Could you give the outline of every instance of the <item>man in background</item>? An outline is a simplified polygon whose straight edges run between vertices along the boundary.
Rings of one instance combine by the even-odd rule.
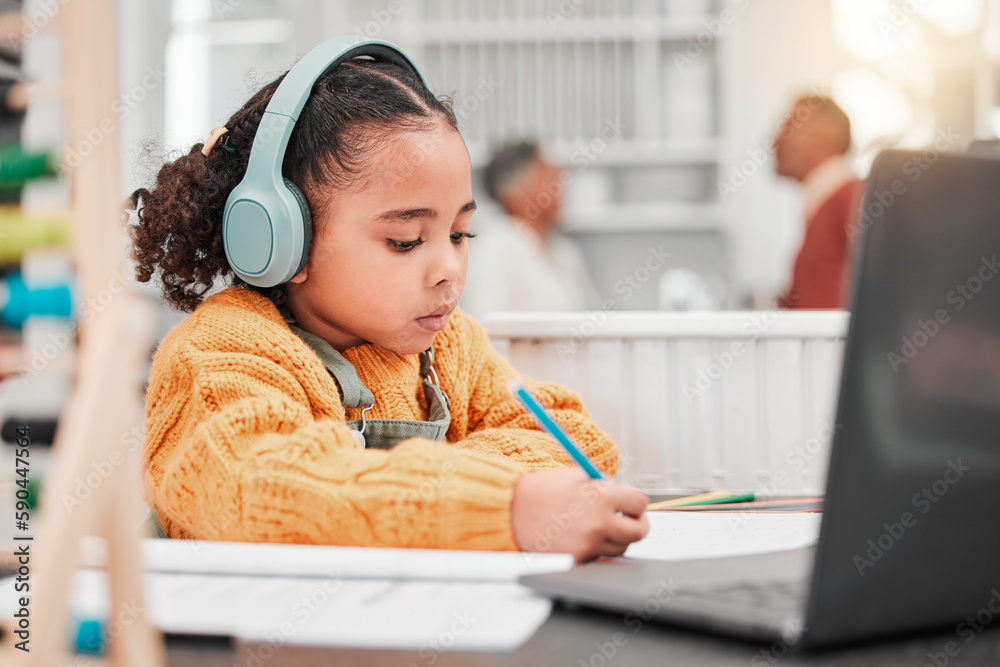
[[[790,286],[779,302],[782,307],[800,309],[846,308],[851,249],[850,230],[856,220],[863,184],[850,169],[844,157],[851,145],[850,121],[842,109],[829,97],[811,95],[797,99],[781,129],[773,141],[777,175],[797,180],[803,186],[805,231],[802,244],[794,263]]]
[[[561,181],[562,170],[545,160],[536,142],[520,142],[499,148],[483,172],[485,190],[500,206],[505,214],[498,219],[475,220],[472,229],[479,237],[471,241],[468,277],[461,306],[475,318],[497,311],[571,311],[598,307],[599,298],[581,252],[573,242],[557,231],[564,187]]]

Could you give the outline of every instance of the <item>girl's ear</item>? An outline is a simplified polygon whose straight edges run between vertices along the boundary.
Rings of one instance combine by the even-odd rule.
[[[308,266],[305,266],[297,275],[292,278],[289,282],[293,283],[298,284],[305,282],[307,278],[308,270]]]

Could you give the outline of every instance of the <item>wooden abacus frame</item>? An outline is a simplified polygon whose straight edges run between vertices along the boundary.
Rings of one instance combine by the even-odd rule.
[[[58,501],[91,471],[92,461],[106,460],[122,436],[142,413],[141,373],[153,342],[155,311],[137,292],[127,289],[118,293],[91,320],[79,322],[79,363],[75,388],[56,435],[50,471],[41,500],[42,513],[31,523],[40,527],[31,544],[30,653],[13,648],[19,638],[6,634],[0,652],[1,663],[19,665],[73,664],[67,634],[70,587],[79,560],[81,539],[90,528],[106,538],[111,617],[124,604],[143,611],[141,543],[141,518],[137,514],[139,461],[129,461],[117,468],[83,505],[71,512]],[[62,86],[69,145],[74,145],[99,126],[102,130],[118,93],[117,22],[115,0],[66,3],[55,18],[63,52]],[[107,289],[125,259],[121,252],[124,220],[120,195],[120,143],[117,127],[96,144],[84,163],[68,175],[73,212],[74,252],[78,283],[84,303]],[[113,665],[161,667],[167,663],[161,635],[151,627],[142,612],[115,632],[106,651]],[[91,664],[108,663],[92,659]]]

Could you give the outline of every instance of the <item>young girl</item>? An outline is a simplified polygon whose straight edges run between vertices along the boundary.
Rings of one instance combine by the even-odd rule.
[[[244,176],[255,133],[279,79],[260,90],[226,122],[225,146],[195,145],[190,153],[161,168],[154,188],[136,190],[129,201],[139,220],[130,230],[139,281],[159,277],[167,301],[191,315],[162,341],[155,355],[147,396],[147,433],[143,461],[147,498],[166,534],[173,538],[400,547],[571,552],[579,559],[618,555],[647,532],[644,493],[587,477],[509,394],[506,384],[517,374],[490,345],[483,327],[456,308],[465,282],[473,202],[470,159],[449,104],[434,97],[417,75],[400,66],[377,60],[353,58],[319,77],[292,132],[283,161],[283,174],[305,194],[315,231],[307,264],[289,281],[273,289],[254,288],[233,274],[224,251],[222,220],[228,195]],[[576,394],[556,384],[528,384],[598,467],[613,478],[619,461],[615,443],[592,422]],[[235,285],[204,299],[219,277]]]

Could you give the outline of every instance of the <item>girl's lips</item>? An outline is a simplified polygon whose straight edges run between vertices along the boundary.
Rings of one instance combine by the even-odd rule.
[[[429,331],[437,332],[441,330],[446,326],[449,316],[447,313],[442,315],[437,315],[422,317],[417,319],[417,323],[423,328]]]
[[[446,325],[449,317],[455,306],[444,306],[436,310],[431,314],[427,316],[421,317],[416,320],[419,325],[426,330],[436,332],[442,330]]]

